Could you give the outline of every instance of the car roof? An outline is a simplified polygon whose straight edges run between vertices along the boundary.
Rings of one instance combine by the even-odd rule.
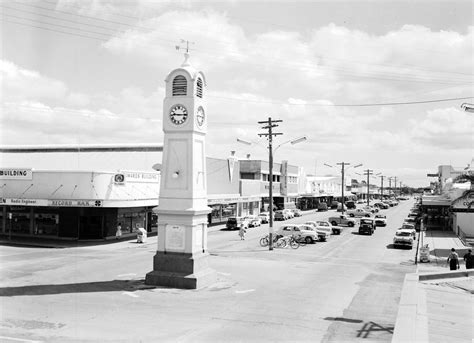
[[[410,229],[399,229],[395,232],[406,232],[410,233],[413,231]]]

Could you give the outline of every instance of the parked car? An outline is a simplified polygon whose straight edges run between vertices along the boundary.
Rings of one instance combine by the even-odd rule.
[[[294,209],[292,210],[293,212],[295,217],[301,217],[302,215],[302,211],[299,209]]]
[[[375,218],[374,216],[375,222],[375,226],[384,226],[384,228],[387,224],[386,220],[386,216],[382,214],[375,214]]]
[[[320,202],[318,205],[318,206],[317,210],[320,211],[327,211],[328,209],[328,204],[323,202]]]
[[[260,213],[258,217],[261,219],[261,223],[266,224],[264,223],[269,223],[270,218],[270,214],[267,212],[263,212],[261,213]]]
[[[371,217],[372,213],[363,209],[358,208],[356,209],[348,210],[347,213],[348,216],[353,217]]]
[[[287,217],[283,211],[282,210],[278,210],[274,212],[274,219],[275,221],[279,221],[279,220],[283,221],[287,219]]]
[[[277,236],[291,236],[291,235],[303,240],[307,243],[313,243],[318,240],[318,236],[316,232],[310,227],[306,225],[296,224],[292,224],[286,225],[280,227],[276,232]]]
[[[330,228],[332,234],[338,235],[343,231],[343,227],[330,224],[330,222],[326,221],[316,221],[318,227],[321,228]]]
[[[345,204],[346,209],[354,209],[356,208],[356,204],[355,201],[349,200],[350,201],[346,201]]]
[[[303,224],[309,226],[317,233],[318,239],[318,240],[323,241],[327,241],[331,234],[331,231],[324,228],[322,228],[318,227],[318,223],[315,221],[308,221]]]
[[[341,202],[336,201],[332,201],[330,208],[333,209],[337,209],[340,203]]]
[[[389,207],[389,205],[385,203],[381,202],[375,202],[373,205],[378,208],[381,209],[388,209]]]
[[[249,223],[245,218],[241,217],[229,217],[227,220],[226,224],[226,228],[229,229],[239,229],[241,223],[242,224],[243,223],[245,228],[247,228],[249,227]]]
[[[380,210],[376,207],[371,205],[366,205],[361,208],[365,210],[368,212],[374,213],[378,213],[379,211]]]
[[[339,215],[341,216],[337,216],[329,217],[328,220],[333,226],[341,225],[345,226],[354,227],[356,222],[355,221],[354,219],[350,218],[349,218],[345,215]]]
[[[286,219],[289,219],[294,218],[294,214],[292,210],[290,209],[284,209],[282,210],[284,214],[286,217]]]
[[[261,226],[261,220],[258,216],[254,215],[248,215],[250,216],[246,216],[244,219],[248,221],[248,227],[254,227]]]
[[[374,232],[376,227],[375,224],[375,220],[371,218],[361,218],[359,226],[358,234],[367,234],[372,235]]]
[[[413,247],[414,239],[411,230],[404,229],[401,229],[397,230],[393,239],[393,244],[395,248],[402,246],[409,247],[411,250]]]
[[[416,233],[416,228],[415,224],[409,223],[404,222],[402,225],[401,229],[415,230]]]

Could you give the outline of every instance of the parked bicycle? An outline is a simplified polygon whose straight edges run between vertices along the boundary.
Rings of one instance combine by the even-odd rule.
[[[265,235],[267,236],[262,237],[259,242],[262,247],[267,247],[269,244],[269,235]],[[281,236],[274,234],[273,237],[273,244],[275,245],[278,240]]]

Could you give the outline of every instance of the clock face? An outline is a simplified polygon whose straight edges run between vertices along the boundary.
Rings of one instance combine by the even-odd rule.
[[[205,114],[204,109],[200,106],[197,111],[196,118],[197,120],[197,124],[200,126],[202,126],[204,122],[205,118]]]
[[[188,115],[187,111],[185,107],[181,105],[176,105],[171,109],[170,114],[170,118],[171,122],[177,125],[179,125],[183,124],[186,120]]]

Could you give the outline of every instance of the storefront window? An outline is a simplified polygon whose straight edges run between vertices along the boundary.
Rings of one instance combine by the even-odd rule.
[[[29,213],[17,213],[13,212],[12,215],[12,219],[10,220],[11,228],[11,232],[14,233],[29,234],[30,222],[30,217]]]
[[[45,213],[35,213],[34,234],[37,235],[49,235],[56,236],[58,235],[59,221],[59,214]]]
[[[227,204],[223,205],[222,212],[222,218],[228,219],[226,218],[230,217],[235,217],[237,214],[237,204],[235,203],[231,204]]]
[[[134,233],[137,226],[145,228],[145,220],[146,214],[145,210],[141,211],[132,211],[129,209],[119,209],[117,219],[117,223],[121,223],[123,233]]]

